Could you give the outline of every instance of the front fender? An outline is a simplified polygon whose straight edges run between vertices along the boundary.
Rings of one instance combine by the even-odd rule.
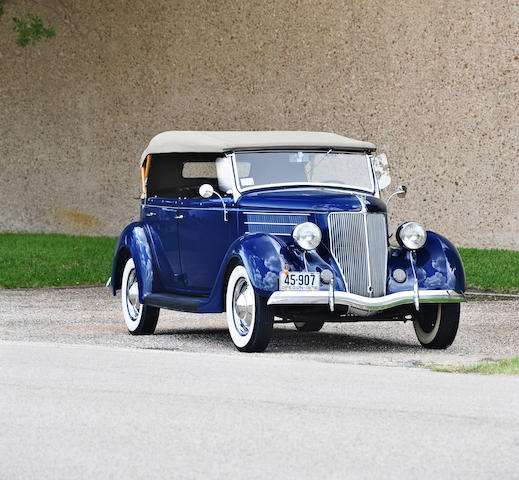
[[[270,296],[270,294],[278,289],[278,282],[279,274],[283,269],[285,264],[289,264],[293,270],[298,269],[305,268],[301,265],[301,261],[287,245],[281,240],[273,235],[261,233],[247,235],[234,241],[231,254],[229,258],[238,257],[241,261],[248,273],[252,284],[258,294],[264,296]]]
[[[464,292],[466,287],[465,280],[465,273],[460,255],[452,243],[444,237],[434,232],[427,231],[427,240],[423,247],[417,251],[416,272],[420,289],[435,290],[454,290]],[[414,278],[410,261],[410,252],[402,247],[391,248],[389,259],[388,272],[388,294],[413,289]],[[392,272],[396,269],[403,269],[407,275],[407,280],[402,283],[395,282]]]
[[[237,246],[234,255],[239,257],[246,268],[254,288],[260,295],[269,297],[273,292],[278,291],[278,281],[280,272],[288,265],[291,271],[299,271],[320,272],[325,269],[331,269],[335,275],[335,287],[341,291],[345,288],[340,271],[327,249],[321,247],[313,251],[309,251],[305,254],[299,249],[292,245],[288,245],[278,237],[268,234],[258,233],[243,237]]]
[[[246,234],[238,238],[231,244],[223,260],[210,296],[207,301],[201,304],[199,309],[200,313],[215,312],[221,312],[225,309],[223,302],[227,279],[230,272],[230,267],[233,263],[238,261],[244,265],[255,290],[259,295],[269,297],[273,291],[278,290],[278,277],[285,264],[289,264],[292,270],[304,268],[301,261],[293,251],[280,239],[272,235],[264,233]]]
[[[140,222],[134,222],[126,227],[121,234],[116,249],[113,262],[112,273],[112,292],[115,296],[117,290],[121,287],[122,274],[126,261],[130,255],[134,260],[137,278],[140,286],[139,297],[141,304],[145,296],[155,291],[162,291],[163,289],[158,278],[154,274],[155,271],[150,239],[147,228]]]

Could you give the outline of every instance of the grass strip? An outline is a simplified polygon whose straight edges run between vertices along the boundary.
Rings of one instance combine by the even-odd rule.
[[[427,367],[434,371],[441,372],[456,373],[460,373],[464,374],[473,373],[488,375],[500,374],[505,375],[519,375],[519,356],[511,358],[497,361],[493,360],[488,360],[474,365],[468,366],[434,365]]]
[[[112,237],[99,237],[75,236],[60,234],[40,234],[0,233],[0,287],[9,288],[55,286],[99,284],[105,282],[110,275],[113,256],[117,239]],[[468,288],[489,291],[509,293],[519,293],[519,251],[487,249],[459,248],[465,267]]]
[[[6,288],[57,286],[85,285],[105,283],[110,275],[112,261],[117,239],[110,237],[98,237],[76,236],[60,234],[28,234],[0,233],[0,286]]]
[[[474,289],[510,293],[519,293],[519,251],[492,249],[458,248],[463,261],[467,279],[467,287]]]

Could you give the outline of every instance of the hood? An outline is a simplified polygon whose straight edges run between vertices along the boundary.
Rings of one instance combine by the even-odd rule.
[[[237,206],[241,208],[253,209],[302,211],[319,211],[323,212],[336,211],[362,211],[362,201],[366,201],[366,207],[369,212],[386,212],[386,207],[384,202],[377,198],[366,194],[346,192],[338,188],[316,187],[298,187],[296,188],[279,188],[245,192],[238,200]]]

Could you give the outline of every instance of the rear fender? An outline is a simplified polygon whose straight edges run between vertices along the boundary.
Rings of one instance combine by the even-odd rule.
[[[131,256],[135,264],[136,273],[140,288],[139,297],[141,304],[145,296],[153,292],[159,292],[163,290],[161,283],[155,274],[155,263],[153,258],[150,240],[147,228],[140,222],[136,222],[127,226],[121,234],[115,252],[112,270],[112,292],[115,296],[117,290],[121,288],[122,275],[127,259]]]

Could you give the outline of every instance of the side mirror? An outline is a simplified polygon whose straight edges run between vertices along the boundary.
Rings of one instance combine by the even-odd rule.
[[[214,195],[215,192],[213,188],[210,184],[204,184],[200,186],[199,191],[200,196],[204,198],[208,198]]]
[[[390,195],[387,199],[386,202],[386,206],[389,202],[395,195],[399,197],[400,198],[404,198],[406,195],[407,191],[407,187],[404,185],[400,185],[396,188],[398,189]]]
[[[372,162],[375,175],[380,190],[387,188],[391,182],[391,178],[389,164],[387,156],[384,152],[372,158],[374,159]]]
[[[204,184],[199,187],[199,193],[202,198],[209,198],[214,195],[218,196],[220,200],[222,203],[224,215],[224,221],[228,221],[229,220],[228,213],[225,202],[220,194],[214,190],[214,188],[209,184]]]

